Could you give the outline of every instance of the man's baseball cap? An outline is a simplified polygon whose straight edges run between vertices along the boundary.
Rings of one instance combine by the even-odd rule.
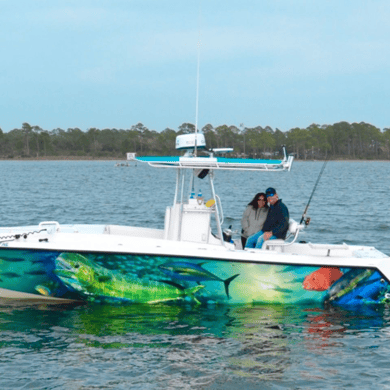
[[[265,191],[267,198],[272,196],[276,194],[276,190],[274,188],[270,187],[271,188],[267,188],[266,193]]]

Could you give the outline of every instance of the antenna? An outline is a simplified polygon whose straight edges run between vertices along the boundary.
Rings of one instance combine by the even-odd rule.
[[[195,141],[194,156],[197,157],[197,141],[198,119],[198,113],[199,91],[199,86],[200,62],[200,58],[201,32],[200,28],[201,22],[201,3],[199,0],[199,6],[198,27],[198,33],[197,54],[197,77],[196,98],[196,108],[195,129]]]

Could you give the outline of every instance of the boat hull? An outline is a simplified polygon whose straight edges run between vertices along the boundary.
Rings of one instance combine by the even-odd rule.
[[[317,265],[273,264],[193,257],[135,254],[123,254],[61,251],[1,248],[0,253],[0,291],[11,291],[27,294],[38,299],[46,297],[87,301],[127,303],[160,303],[175,302],[201,304],[224,304],[269,303],[275,304],[320,303],[327,301],[348,303],[348,295],[360,288],[361,292],[359,296],[354,295],[354,304],[365,300],[376,303],[387,299],[388,284],[377,271],[364,268],[321,267]],[[362,289],[371,280],[378,284],[374,292],[368,289],[367,297]]]

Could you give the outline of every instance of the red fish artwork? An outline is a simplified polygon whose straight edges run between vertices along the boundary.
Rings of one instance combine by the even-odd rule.
[[[324,291],[328,289],[332,284],[340,278],[343,274],[338,267],[322,267],[317,270],[306,276],[303,282],[303,288],[306,290],[320,291]]]

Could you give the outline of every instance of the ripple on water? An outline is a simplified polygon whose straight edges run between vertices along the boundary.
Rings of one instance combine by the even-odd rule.
[[[200,308],[167,306],[131,307],[109,307],[96,305],[65,307],[3,303],[0,307],[0,371],[1,389],[159,389],[163,388],[182,389],[271,389],[309,388],[322,389],[387,387],[390,375],[389,360],[390,316],[388,308],[369,308],[355,312],[319,307],[247,306]],[[137,169],[115,169],[112,162],[0,162],[3,209],[2,222],[4,226],[26,225],[54,219],[62,223],[130,224],[140,226],[163,227],[164,208],[172,203],[175,175],[167,170],[155,170],[139,165]],[[389,191],[389,163],[345,163],[329,162],[308,210],[313,221],[301,237],[305,241],[372,245],[386,253],[390,254],[390,212],[385,202],[366,203],[367,189],[374,186],[381,197]],[[292,218],[300,220],[323,163],[295,163],[291,174],[242,174],[219,172],[216,177],[216,188],[222,200],[226,217],[225,226],[238,230],[245,206],[255,194],[269,186],[275,187],[288,207]],[[25,188],[35,191],[33,196]],[[209,196],[203,187],[205,198]]]
[[[360,313],[314,307],[246,306],[205,308],[151,307],[108,307],[95,305],[51,310],[44,306],[34,308],[19,306],[0,314],[1,334],[0,362],[2,373],[2,389],[29,388],[123,389],[128,388],[201,388],[205,389],[232,388],[241,385],[248,389],[267,388],[308,388],[313,385],[323,389],[354,385],[354,388],[365,388],[371,380],[383,384],[390,371],[388,365],[390,328],[388,310],[372,310]],[[34,321],[35,327],[27,326]]]

